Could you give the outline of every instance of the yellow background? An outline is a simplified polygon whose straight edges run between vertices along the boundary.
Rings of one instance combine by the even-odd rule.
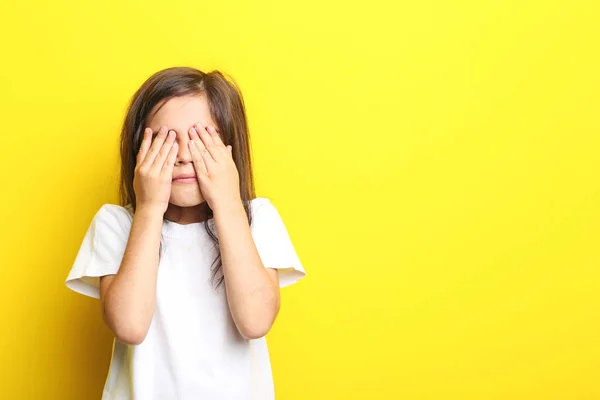
[[[599,151],[600,147],[600,6],[596,0],[484,1],[479,0],[243,2],[229,1],[102,1],[24,2],[9,0],[0,5],[2,43],[0,84],[1,136],[0,155],[1,213],[0,346],[0,396],[4,399],[99,399],[109,363],[111,336],[101,321],[97,301],[69,292],[63,284],[92,216],[102,204],[117,201],[118,136],[127,101],[144,79],[157,70],[174,65],[192,65],[207,71],[217,67],[235,76],[245,95],[253,138],[258,195],[271,197],[284,219],[309,276],[304,281],[283,291],[282,311],[269,339],[278,399],[600,399]]]

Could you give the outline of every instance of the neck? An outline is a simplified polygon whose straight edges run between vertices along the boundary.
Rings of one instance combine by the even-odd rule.
[[[206,201],[196,206],[188,207],[182,207],[171,204],[170,203],[164,215],[165,219],[182,225],[206,221],[213,215]]]

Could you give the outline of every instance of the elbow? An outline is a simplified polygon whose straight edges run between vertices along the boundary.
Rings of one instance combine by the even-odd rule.
[[[252,323],[250,324],[245,324],[244,326],[240,326],[238,329],[240,333],[244,338],[249,340],[262,338],[267,335],[270,330],[272,326],[272,323]]]
[[[132,321],[132,318],[120,318],[117,316],[104,312],[104,319],[105,323],[112,332],[118,342],[129,345],[139,345],[145,340],[150,326],[141,322],[143,321]]]
[[[130,326],[126,326],[118,329],[112,329],[116,339],[121,343],[129,345],[138,345],[142,343],[145,339],[147,335],[147,330],[142,329]]]
[[[236,324],[241,335],[248,340],[261,338],[267,335],[274,323],[278,314],[279,308],[278,302],[276,306],[271,312],[255,315],[251,318],[246,318],[241,320],[240,323]]]
[[[140,312],[134,316],[127,313],[118,312],[115,308],[108,307],[103,300],[102,305],[102,312],[104,321],[107,327],[111,330],[117,341],[127,345],[139,345],[144,341],[148,333],[150,325],[150,321],[146,321]]]
[[[240,302],[245,307],[232,309],[233,318],[236,325],[241,336],[248,340],[261,338],[267,335],[274,323],[280,310],[280,298],[278,290],[270,289],[265,291],[263,286],[262,291],[263,295],[253,299],[255,301]]]

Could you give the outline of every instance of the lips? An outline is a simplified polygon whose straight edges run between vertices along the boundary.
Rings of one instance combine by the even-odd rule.
[[[189,174],[181,174],[174,177],[173,180],[178,180],[185,179],[196,178],[196,175],[193,173]]]
[[[197,182],[196,174],[192,173],[188,174],[180,174],[174,177],[172,181],[174,183],[193,183]]]

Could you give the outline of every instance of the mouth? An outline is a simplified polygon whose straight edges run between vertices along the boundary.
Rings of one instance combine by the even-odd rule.
[[[172,183],[196,183],[197,179],[195,174],[182,174],[175,176],[172,181]]]

